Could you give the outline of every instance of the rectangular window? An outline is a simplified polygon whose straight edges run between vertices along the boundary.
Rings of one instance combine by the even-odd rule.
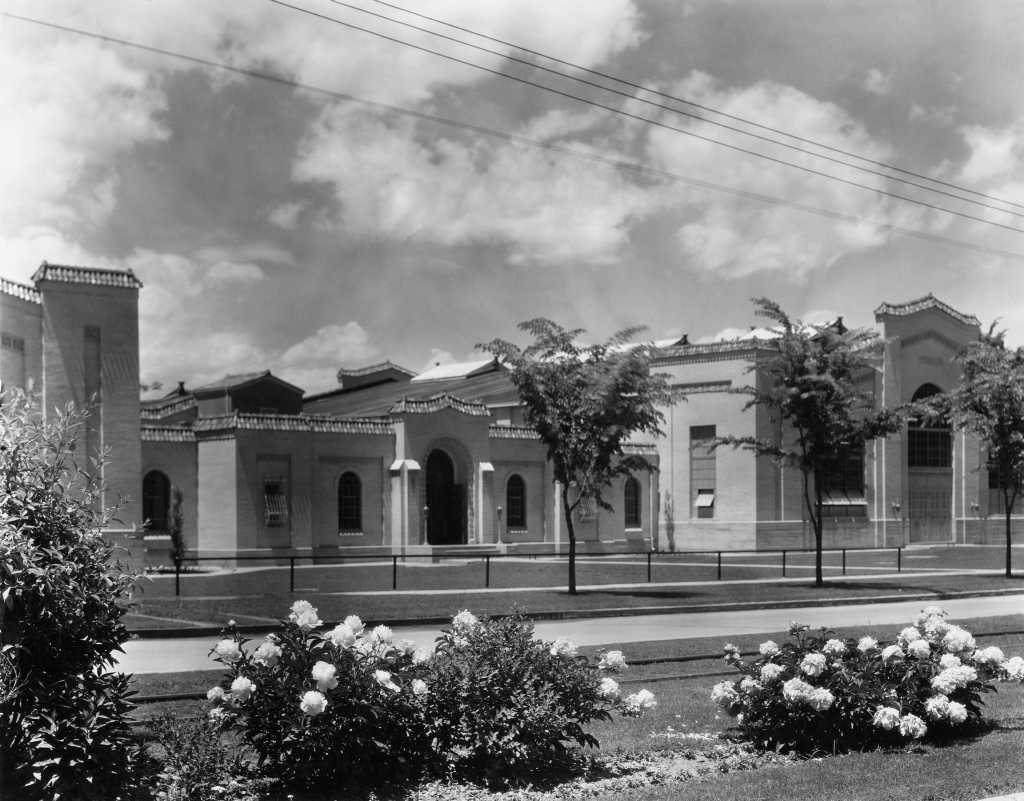
[[[1004,484],[1001,472],[997,464],[991,461],[987,463],[988,481],[988,515],[1005,515],[1006,506],[1003,488]]]
[[[265,478],[263,483],[264,501],[264,525],[269,526],[284,526],[288,520],[288,506],[284,480],[277,478]]]
[[[715,425],[690,426],[690,453],[691,517],[706,518],[714,518],[716,487],[716,453],[712,447],[717,434]]]
[[[838,454],[826,473],[822,490],[822,516],[836,518],[866,517],[867,511],[865,496],[865,464],[864,447],[862,446],[845,454]]]
[[[947,468],[952,466],[952,448],[951,431],[947,429],[931,429],[908,427],[908,466],[912,468],[918,467],[929,468]]]

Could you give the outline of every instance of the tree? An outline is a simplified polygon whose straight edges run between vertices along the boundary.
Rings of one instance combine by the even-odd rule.
[[[755,385],[736,390],[751,397],[743,409],[761,406],[784,424],[781,441],[766,440],[753,436],[725,436],[716,443],[742,447],[801,471],[804,503],[815,537],[815,585],[823,585],[822,564],[823,526],[822,499],[831,473],[862,452],[867,441],[897,431],[901,424],[901,413],[875,407],[874,395],[861,387],[874,368],[881,342],[873,331],[846,329],[840,322],[828,325],[807,325],[790,318],[775,301],[762,298],[754,299],[757,314],[775,323],[775,335],[762,341],[749,371],[758,376]]]
[[[672,402],[666,376],[651,372],[651,348],[627,345],[643,328],[624,328],[602,344],[586,346],[576,341],[583,329],[568,330],[547,319],[539,318],[520,323],[519,328],[534,337],[534,343],[522,348],[499,338],[478,347],[495,355],[505,365],[525,407],[527,422],[536,430],[547,451],[560,492],[569,543],[568,593],[576,594],[576,537],[572,513],[583,503],[592,502],[604,510],[614,510],[603,494],[616,477],[629,475],[633,471],[655,469],[643,456],[626,453],[625,446],[630,436],[638,432],[659,436],[663,415],[657,407]]]
[[[100,485],[73,462],[76,434],[87,418],[70,408],[45,421],[25,396],[17,391],[0,394],[0,583],[3,614],[0,649],[16,677],[0,703],[0,746],[7,771],[0,792],[32,799],[115,798],[132,778],[131,764],[136,755],[127,716],[130,709],[128,677],[112,671],[113,655],[129,637],[122,620],[128,591],[134,580],[113,562],[113,548],[98,533],[108,517],[98,510]]]
[[[1011,520],[1014,507],[1024,481],[1024,348],[1009,349],[1005,346],[1005,331],[997,331],[994,322],[985,335],[961,348],[954,360],[963,372],[958,385],[948,393],[936,397],[931,407],[932,414],[948,414],[952,426],[975,433],[987,451],[989,469],[997,472],[1004,501],[1005,525],[1005,576],[1012,576],[1012,543]]]

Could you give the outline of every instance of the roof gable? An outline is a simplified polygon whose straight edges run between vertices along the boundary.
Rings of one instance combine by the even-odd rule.
[[[902,303],[893,303],[883,302],[875,311],[876,321],[880,322],[882,317],[887,316],[905,317],[934,309],[952,318],[965,326],[980,327],[980,321],[975,316],[962,313],[936,298],[931,292],[922,297]]]

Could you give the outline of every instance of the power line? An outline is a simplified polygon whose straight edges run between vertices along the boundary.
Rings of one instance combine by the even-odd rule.
[[[896,172],[1000,203],[1024,209],[1024,204],[1019,203],[903,168],[893,164],[868,157],[809,138],[804,137],[687,99],[654,89],[632,81],[569,61],[486,34],[382,0],[373,0],[373,2],[452,29],[457,30],[590,74],[669,100],[680,103],[763,130],[793,139],[818,148],[850,157]],[[525,63],[540,69],[545,67],[503,54],[508,59]],[[686,114],[711,124],[719,124],[700,116]],[[417,26],[411,26],[439,36],[443,35]],[[1008,210],[998,209],[1007,213],[1014,214]],[[462,42],[471,48],[475,45]],[[892,176],[885,176],[897,180],[902,180]],[[397,24],[406,24],[394,19]],[[686,112],[674,110],[682,115]],[[813,154],[823,158],[828,156]],[[643,102],[642,98],[634,98]],[[744,131],[748,135],[754,135]]]
[[[772,205],[781,206],[839,221],[869,225],[877,230],[893,232],[915,238],[997,256],[1024,261],[1024,254],[986,246],[920,230],[808,205],[772,196],[687,177],[651,166],[617,159],[553,143],[536,140],[511,133],[364,98],[298,81],[271,73],[235,66],[205,58],[48,21],[0,11],[0,16],[133,49],[235,74],[373,108],[432,123],[461,129],[527,146],[598,163],[643,175],[659,177],[690,186]]]
[[[669,130],[774,163],[885,196],[977,222],[1018,233],[1024,234],[1024,229],[990,220],[971,214],[844,178],[830,173],[756,151],[666,123],[639,115],[534,81],[494,69],[453,55],[411,42],[280,0],[269,0],[271,3],[389,41],[491,74],[502,77],[654,126]]]

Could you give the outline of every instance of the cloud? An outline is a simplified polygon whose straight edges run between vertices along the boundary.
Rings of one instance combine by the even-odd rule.
[[[886,96],[890,94],[892,90],[892,76],[884,72],[878,68],[869,68],[864,76],[861,85],[864,90],[871,94],[882,96]]]
[[[379,356],[379,351],[368,333],[358,322],[350,321],[342,325],[332,324],[320,328],[313,334],[294,344],[272,359],[282,377],[310,392],[335,387],[337,370],[343,365],[366,364]]]
[[[981,126],[964,126],[959,130],[969,149],[969,157],[960,168],[958,179],[970,183],[989,181],[995,178],[1003,180],[1013,175],[1021,166],[1024,153],[1024,120],[1014,125],[1001,129],[994,129]]]
[[[940,106],[933,107],[925,106],[913,102],[908,113],[908,119],[912,121],[923,121],[943,127],[949,127],[953,125],[959,110],[956,105]]]
[[[268,214],[267,219],[275,225],[283,229],[292,230],[296,228],[300,215],[306,206],[306,203],[299,201],[292,201],[280,205],[276,207]]]

